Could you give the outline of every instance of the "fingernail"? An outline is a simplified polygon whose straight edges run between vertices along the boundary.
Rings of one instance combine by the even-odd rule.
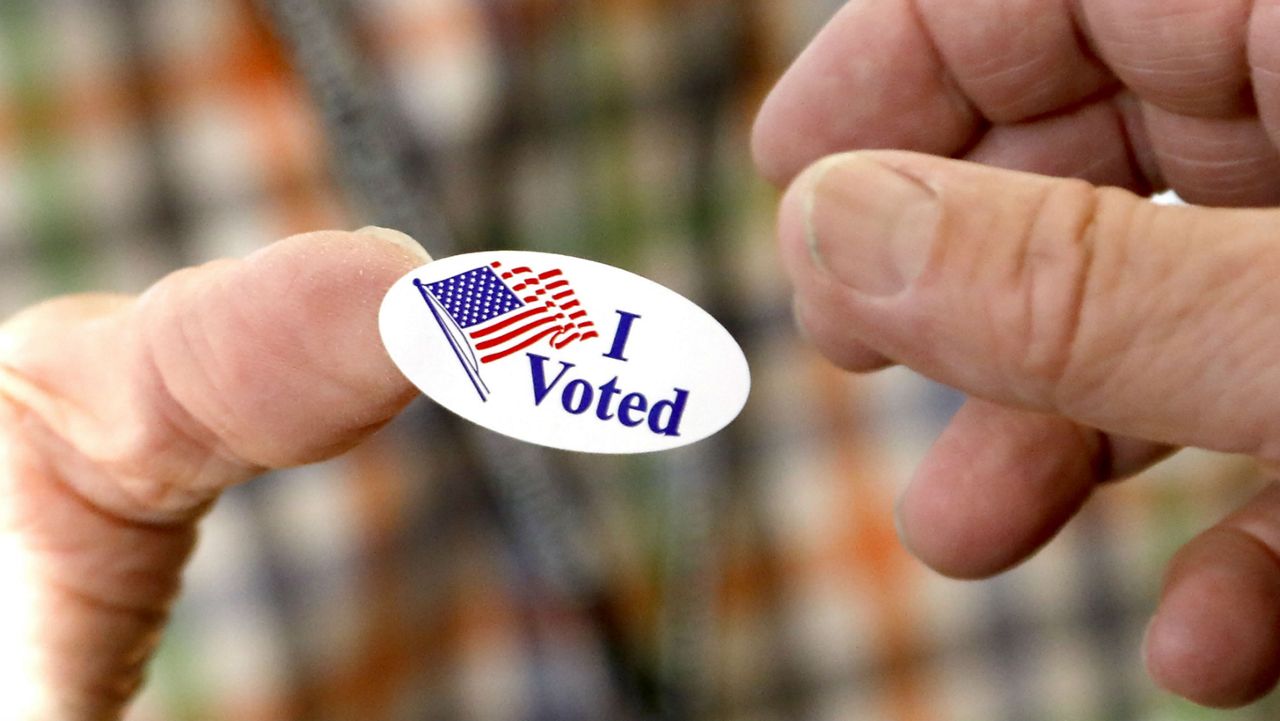
[[[813,179],[805,198],[806,239],[817,264],[846,286],[870,296],[892,296],[904,290],[923,272],[931,253],[940,213],[936,195],[921,183],[862,155],[853,153],[830,157],[813,170]]]
[[[432,260],[431,256],[418,242],[408,235],[400,231],[378,226],[370,225],[356,230],[356,234],[380,239],[398,246],[416,258],[420,258],[424,263]]]

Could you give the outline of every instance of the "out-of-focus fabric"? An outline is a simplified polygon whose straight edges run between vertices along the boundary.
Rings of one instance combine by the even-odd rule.
[[[893,497],[961,399],[900,369],[858,379],[829,368],[792,331],[789,290],[773,251],[774,192],[755,177],[746,144],[753,111],[772,81],[836,7],[835,0],[360,0],[336,9],[372,78],[369,88],[409,143],[403,167],[432,178],[430,200],[463,248],[529,248],[585,256],[645,274],[705,304],[740,338],[753,368],[754,391],[743,417],[715,440],[646,458],[559,457],[566,473],[536,488],[493,484],[477,468],[478,449],[440,437],[423,400],[364,446],[332,462],[273,474],[228,492],[209,517],[149,684],[130,716],[137,721],[722,719],[726,720],[1075,721],[1276,717],[1272,701],[1228,715],[1194,708],[1155,691],[1143,673],[1138,649],[1165,562],[1179,544],[1245,498],[1259,483],[1249,465],[1205,454],[1184,454],[1141,478],[1104,488],[1069,529],[1024,567],[986,583],[949,582],[926,571],[899,547],[891,521]],[[138,290],[175,266],[246,252],[284,235],[324,227],[357,227],[368,222],[335,171],[336,143],[263,7],[243,0],[3,0],[0,4],[0,312],[55,293],[87,289]]]

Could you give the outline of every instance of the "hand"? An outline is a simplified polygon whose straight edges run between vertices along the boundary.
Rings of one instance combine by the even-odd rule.
[[[385,423],[416,394],[382,351],[375,320],[382,295],[399,276],[430,259],[406,236],[378,228],[353,233],[325,232],[292,237],[240,261],[220,261],[172,274],[138,297],[78,296],[53,300],[21,313],[0,328],[0,583],[0,688],[4,688],[5,717],[29,721],[113,720],[139,684],[195,538],[196,522],[221,490],[266,469],[317,461],[340,453]]]
[[[1211,206],[1274,206],[1280,197],[1280,0],[855,0],[841,10],[775,88],[757,120],[753,146],[761,170],[781,184],[823,157],[790,184],[778,221],[784,260],[795,283],[798,321],[822,352],[846,369],[864,371],[899,362],[972,395],[924,461],[899,505],[905,544],[923,561],[949,576],[991,575],[1024,560],[1062,527],[1100,482],[1134,473],[1182,445],[1249,454],[1275,467],[1280,461],[1280,211],[1156,206],[1138,196],[1171,187],[1189,201]],[[1280,486],[1271,485],[1247,506],[1187,544],[1172,562],[1145,648],[1148,669],[1161,685],[1203,704],[1233,707],[1267,693],[1280,675]]]

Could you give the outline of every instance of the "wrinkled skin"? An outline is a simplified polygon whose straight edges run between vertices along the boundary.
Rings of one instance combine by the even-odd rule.
[[[752,145],[761,172],[787,190],[778,223],[783,257],[796,289],[796,314],[807,336],[836,364],[858,372],[901,363],[971,395],[924,461],[901,500],[898,516],[907,548],[945,575],[970,578],[995,574],[1028,557],[1067,523],[1098,483],[1132,474],[1184,445],[1242,453],[1277,468],[1280,451],[1280,212],[1268,209],[1280,200],[1280,0],[856,0],[843,7],[779,82],[757,118]],[[1275,685],[1280,667],[1280,487],[1271,485],[1246,506],[1187,544],[1174,558],[1144,647],[1148,669],[1160,685],[1205,705],[1236,706],[1257,699]],[[1157,207],[1140,197],[1167,187],[1201,207]]]
[[[196,522],[220,490],[265,469],[314,461],[338,454],[386,422],[415,395],[382,350],[376,327],[377,308],[386,289],[401,275],[429,259],[405,236],[376,231],[315,233],[283,240],[241,261],[221,261],[172,274],[138,297],[92,295],[56,299],[24,311],[0,327],[0,539],[0,675],[6,717],[26,721],[82,721],[116,718],[139,684],[195,539]]]

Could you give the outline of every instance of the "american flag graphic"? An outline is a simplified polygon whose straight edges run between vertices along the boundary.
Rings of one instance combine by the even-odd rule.
[[[537,272],[524,265],[505,270],[500,262],[495,261],[438,281],[427,283],[414,281],[483,401],[487,398],[488,390],[480,376],[480,366],[501,359],[545,340],[553,348],[560,349],[574,342],[599,336],[560,268]]]

